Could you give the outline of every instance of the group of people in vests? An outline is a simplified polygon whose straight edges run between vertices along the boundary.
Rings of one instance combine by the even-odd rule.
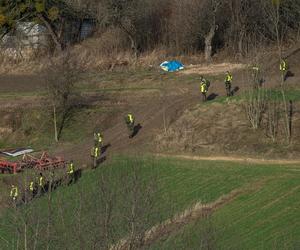
[[[100,131],[96,131],[95,133],[94,131],[94,144],[91,150],[92,166],[94,168],[96,168],[102,152],[103,142],[103,136],[101,132]],[[127,127],[128,131],[128,135],[130,139],[131,138],[134,136],[135,131],[135,118],[133,114],[132,113],[128,113],[125,117],[125,123]]]
[[[40,196],[45,190],[46,182],[44,177],[41,172],[34,182],[34,180],[29,181],[28,186],[26,190],[30,198],[34,198],[36,195]],[[94,133],[94,145],[91,150],[92,163],[93,169],[97,166],[99,158],[101,155],[103,144],[103,137],[102,132],[98,131]],[[125,123],[128,130],[128,134],[129,138],[133,138],[135,131],[135,118],[132,113],[128,113],[125,117]],[[210,82],[201,75],[200,78],[200,91],[202,94],[202,100],[205,102],[207,99],[207,93],[210,86]],[[225,75],[225,80],[224,80],[227,98],[233,95],[232,90],[231,91],[232,86],[233,76],[228,70]],[[75,180],[75,174],[74,165],[73,161],[70,161],[67,166],[67,179],[68,185],[73,183]],[[252,68],[252,74],[254,82],[254,88],[258,88],[260,85],[260,68],[255,64]],[[287,62],[281,58],[279,68],[282,78],[282,83],[286,80],[288,69]],[[11,187],[10,196],[13,202],[17,201],[20,195],[19,186],[13,185]],[[49,182],[46,183],[49,184]]]
[[[200,91],[202,95],[202,100],[204,103],[207,99],[207,93],[210,86],[210,81],[205,78],[201,75],[200,78]],[[225,77],[225,85],[226,93],[227,97],[228,97],[232,96],[232,92],[231,90],[233,77],[229,71],[227,71]]]
[[[10,196],[13,202],[17,202],[20,196],[24,201],[24,199],[29,200],[35,197],[36,196],[40,196],[45,190],[45,179],[42,173],[40,173],[34,180],[34,178],[28,182],[27,186],[25,189],[24,194],[22,194],[22,197],[18,186],[13,184],[11,185]]]
[[[92,166],[92,168],[96,168],[98,161],[99,158],[101,154],[103,143],[103,136],[101,132],[99,131],[95,132],[94,133],[94,145],[91,150]]]
[[[51,189],[53,190],[57,185],[56,181],[54,179],[54,172],[53,170],[50,174],[50,178],[46,179],[44,175],[40,172],[38,176],[35,178],[33,178],[29,181],[28,181],[23,193],[21,191],[18,186],[14,184],[12,186],[11,184],[10,196],[11,200],[15,203],[19,200],[28,201],[40,196]],[[64,178],[64,179],[68,185],[69,185],[75,182],[75,173],[74,164],[72,160],[67,164],[66,178]],[[58,181],[61,183],[61,180]]]
[[[202,95],[202,100],[205,101],[207,100],[207,93],[210,86],[210,82],[201,75],[200,78],[200,91]],[[231,89],[232,87],[233,76],[232,75],[228,70],[225,75],[225,80],[224,80],[227,98],[233,95],[233,93]],[[252,70],[252,74],[254,85],[254,89],[256,89],[261,85],[261,81],[260,70],[258,65],[253,65]],[[282,83],[286,80],[287,76],[288,69],[287,62],[283,59],[281,59],[280,62],[279,69],[281,73],[282,79]]]

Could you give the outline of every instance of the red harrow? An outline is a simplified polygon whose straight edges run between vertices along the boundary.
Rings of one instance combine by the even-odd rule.
[[[65,166],[65,162],[63,158],[59,157],[50,157],[47,152],[43,152],[40,158],[35,157],[31,155],[24,155],[21,161],[13,162],[11,162],[3,160],[0,161],[0,172],[14,174],[23,170],[24,169],[35,169],[41,171],[43,171],[51,169],[64,168]]]
[[[3,160],[1,160],[0,163],[0,171],[1,173],[5,173],[14,174],[20,171],[21,169],[18,163],[16,162],[11,162]]]

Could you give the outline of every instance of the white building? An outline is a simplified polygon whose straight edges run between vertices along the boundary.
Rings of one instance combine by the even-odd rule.
[[[47,46],[49,42],[49,38],[46,27],[42,25],[31,22],[21,22],[19,23],[18,23],[14,32],[11,32],[5,36],[2,40],[2,46],[5,47],[9,48],[18,47],[25,47],[36,48],[40,47]]]
[[[39,49],[47,48],[49,44],[49,36],[46,28],[42,25],[31,22],[21,22],[16,25],[15,30],[7,34],[2,38],[1,45],[1,52],[8,56],[15,58],[20,57],[26,57],[33,53],[34,50]]]

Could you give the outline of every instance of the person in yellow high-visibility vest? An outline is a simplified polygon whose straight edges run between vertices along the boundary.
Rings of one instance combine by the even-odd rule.
[[[29,191],[34,192],[34,183],[35,182],[31,181],[29,183]]]
[[[36,195],[40,196],[44,191],[44,187],[45,183],[44,176],[42,174],[41,172],[37,178],[38,188],[38,194]]]
[[[99,146],[98,148],[95,144],[94,148],[93,146],[91,150],[91,155],[93,163],[93,168],[96,168],[97,167],[98,159],[100,155],[100,151]]]
[[[226,72],[225,81],[225,85],[227,96],[228,97],[232,95],[231,88],[233,78],[229,71]]]
[[[287,63],[284,59],[281,59],[279,68],[281,73],[283,83],[286,79],[287,73],[288,68]]]
[[[10,196],[13,202],[16,202],[17,199],[19,194],[18,187],[14,185],[11,186]]]
[[[132,138],[134,136],[135,118],[133,114],[132,113],[128,113],[125,118],[125,122],[127,126],[129,135],[129,138]]]
[[[68,179],[68,185],[69,185],[75,181],[74,178],[74,172],[75,174],[74,168],[74,164],[72,160],[71,160],[68,165],[68,171],[67,169]]]
[[[94,144],[101,148],[102,147],[103,139],[103,135],[99,132],[95,132],[94,135]]]
[[[34,198],[35,192],[35,185],[34,181],[31,180],[29,183],[28,189],[29,191],[29,198],[32,199]]]
[[[207,99],[207,95],[209,84],[208,80],[207,80],[202,76],[200,76],[200,91],[202,95],[202,100],[204,103]]]

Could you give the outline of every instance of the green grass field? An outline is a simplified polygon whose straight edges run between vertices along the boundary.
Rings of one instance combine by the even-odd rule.
[[[294,166],[276,166],[245,164],[225,162],[195,161],[178,160],[165,158],[159,159],[118,157],[111,161],[106,163],[94,171],[85,171],[82,176],[75,185],[58,187],[55,191],[15,210],[7,211],[2,217],[0,227],[0,245],[5,249],[19,249],[24,249],[24,244],[31,245],[36,243],[37,249],[44,249],[49,242],[50,249],[80,249],[90,249],[95,245],[100,249],[103,243],[112,244],[131,232],[132,212],[133,204],[136,211],[135,215],[136,227],[141,230],[145,230],[156,224],[169,218],[199,201],[206,203],[213,201],[222,195],[227,194],[234,189],[248,187],[260,180],[269,179],[262,187],[239,196],[236,200],[217,211],[208,222],[204,220],[188,226],[173,235],[169,239],[158,242],[153,245],[153,249],[199,249],[199,242],[203,233],[207,232],[207,224],[213,229],[216,247],[223,249],[268,249],[261,246],[290,246],[299,240],[299,208],[299,177],[300,173],[298,168]],[[111,207],[110,228],[103,228],[108,209]]]
[[[285,166],[281,168],[280,175],[269,175],[270,179],[258,190],[241,195],[232,202],[214,213],[208,218],[201,218],[194,223],[186,226],[166,239],[165,238],[153,245],[150,249],[300,249],[300,243],[300,175],[299,168]],[[261,166],[261,168],[273,169],[273,166]]]

